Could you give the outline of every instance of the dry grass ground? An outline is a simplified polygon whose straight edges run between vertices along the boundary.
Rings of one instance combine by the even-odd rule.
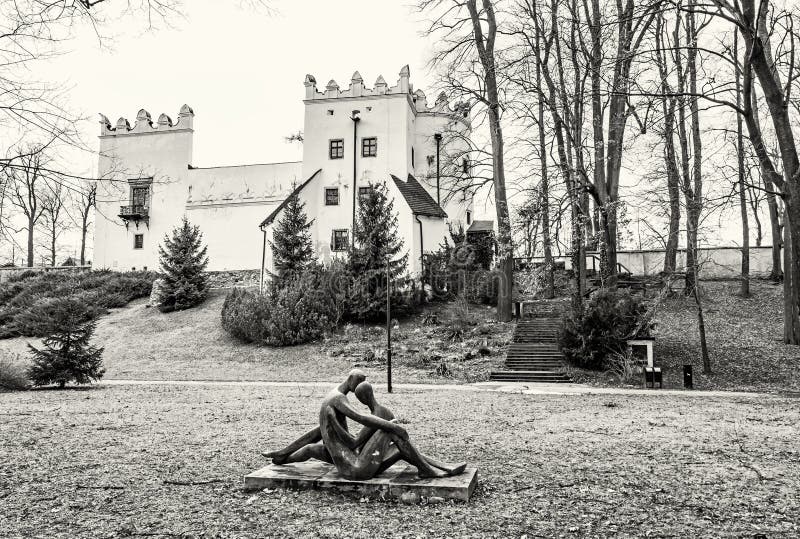
[[[109,537],[523,537],[751,537],[760,532],[771,538],[800,536],[800,450],[797,445],[798,401],[783,397],[733,397],[703,398],[652,394],[632,396],[539,396],[470,392],[402,392],[380,397],[404,419],[414,442],[429,453],[453,460],[462,458],[479,467],[479,486],[471,503],[410,506],[330,492],[243,492],[242,475],[264,464],[259,451],[283,445],[314,424],[322,389],[191,386],[108,386],[89,390],[39,391],[0,394],[0,537],[104,538]]]
[[[146,300],[138,300],[99,319],[93,344],[105,347],[104,360],[106,379],[188,380],[254,380],[277,381],[334,380],[354,366],[364,369],[376,380],[385,374],[385,359],[378,358],[385,348],[385,331],[383,326],[350,326],[323,342],[291,347],[273,348],[243,343],[232,338],[221,328],[220,315],[226,291],[214,290],[205,304],[193,309],[165,314],[146,306]],[[393,372],[396,382],[440,382],[487,380],[489,370],[503,362],[503,348],[513,330],[513,324],[477,324],[492,319],[492,311],[488,307],[470,307],[470,317],[475,324],[464,342],[452,342],[447,339],[441,326],[423,326],[423,315],[400,321],[399,329],[393,331]],[[38,343],[36,339],[0,339],[0,357],[15,358],[23,364],[27,361],[27,342]],[[463,359],[479,341],[489,340],[494,356]],[[436,304],[424,314],[438,313],[443,322],[449,316],[448,305]],[[447,365],[447,372],[436,372],[443,359]],[[479,329],[489,330],[487,335],[477,333]]]

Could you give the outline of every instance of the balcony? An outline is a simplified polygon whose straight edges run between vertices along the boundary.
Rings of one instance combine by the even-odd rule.
[[[149,228],[149,215],[148,208],[143,205],[128,205],[120,207],[119,217],[125,222],[126,228],[132,222],[138,227],[140,222],[144,222]]]

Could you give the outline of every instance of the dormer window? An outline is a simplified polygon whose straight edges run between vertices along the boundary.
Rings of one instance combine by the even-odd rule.
[[[367,137],[362,139],[362,157],[377,157],[377,137]]]
[[[344,155],[344,139],[333,139],[329,141],[329,159],[343,159]]]

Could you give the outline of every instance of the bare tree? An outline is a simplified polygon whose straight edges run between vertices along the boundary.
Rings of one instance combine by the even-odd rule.
[[[91,212],[96,206],[97,182],[92,182],[79,191],[76,203],[77,209],[80,216],[81,243],[80,252],[80,265],[83,266],[86,264],[86,240],[88,233],[89,226],[91,225]]]
[[[46,232],[47,246],[50,256],[50,265],[54,267],[57,263],[58,241],[61,236],[67,229],[65,222],[68,217],[67,212],[69,200],[69,194],[68,190],[64,188],[62,183],[57,183],[49,181],[45,181],[45,188],[41,197],[42,219],[42,225]]]
[[[34,267],[34,237],[35,229],[45,211],[43,201],[46,187],[44,174],[42,169],[49,160],[44,153],[44,147],[39,145],[15,150],[14,167],[8,166],[3,171],[8,185],[7,192],[11,206],[16,208],[24,217],[24,225],[18,230],[27,230],[27,267]],[[6,229],[14,226],[6,224]]]
[[[498,320],[507,321],[512,318],[513,263],[514,250],[505,174],[505,146],[502,121],[503,106],[500,95],[500,78],[503,74],[497,49],[498,23],[493,0],[482,0],[479,7],[477,0],[422,0],[419,4],[419,9],[432,18],[427,34],[438,37],[442,45],[432,62],[438,69],[445,85],[465,94],[485,108],[491,144],[491,172],[498,231],[498,267],[501,273],[497,307]],[[473,81],[459,80],[463,75]],[[467,85],[474,81],[474,86]]]
[[[791,101],[791,89],[796,82],[794,53],[797,37],[793,29],[796,14],[785,11],[772,15],[772,21],[779,17],[790,21],[790,26],[784,33],[782,47],[789,52],[781,65],[772,56],[771,38],[767,21],[772,11],[771,1],[741,0],[735,3],[724,0],[713,0],[710,5],[699,6],[696,10],[710,13],[734,24],[745,44],[742,78],[743,97],[741,107],[736,107],[747,127],[750,140],[761,165],[762,176],[779,189],[784,201],[784,341],[790,344],[800,344],[800,232],[800,182],[800,158],[793,130],[792,110],[797,106]],[[781,174],[766,147],[753,93],[755,78],[762,90],[780,152]],[[781,67],[788,73],[785,85],[781,74]]]
[[[633,0],[618,0],[614,3],[615,11],[612,15],[605,14],[600,0],[582,0],[590,39],[590,46],[585,48],[591,79],[590,91],[592,106],[593,145],[594,149],[594,186],[599,202],[597,206],[602,272],[613,286],[617,269],[616,257],[617,243],[617,209],[619,201],[619,185],[625,137],[626,126],[635,109],[630,102],[633,63],[641,45],[656,17],[661,1],[637,2]],[[609,80],[606,69],[612,73]]]

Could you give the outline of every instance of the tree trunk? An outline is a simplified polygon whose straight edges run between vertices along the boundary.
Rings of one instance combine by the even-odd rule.
[[[82,221],[81,236],[80,259],[80,265],[83,266],[85,265],[85,256],[86,238],[88,230],[87,221],[88,212],[83,214]]]
[[[681,214],[680,197],[680,177],[677,165],[677,158],[674,139],[675,135],[675,119],[676,97],[666,97],[672,93],[668,83],[669,72],[663,46],[664,16],[660,15],[657,20],[656,36],[656,57],[662,82],[661,89],[664,96],[662,100],[662,110],[664,117],[664,154],[668,195],[669,199],[669,223],[667,241],[665,247],[665,257],[663,271],[668,274],[675,272],[677,265],[677,252],[679,241]]]
[[[547,151],[545,135],[544,114],[545,103],[540,92],[538,99],[538,123],[539,147],[541,170],[541,196],[543,245],[546,276],[546,298],[551,299],[555,296],[554,285],[554,269],[553,265],[550,232],[549,198],[549,183],[547,163]],[[536,61],[536,74],[537,88],[541,88],[541,66],[539,61]],[[536,39],[538,48],[541,37],[537,32]]]
[[[742,224],[742,246],[740,295],[747,298],[750,294],[750,277],[749,273],[750,263],[749,225],[748,218],[746,194],[744,153],[743,136],[743,127],[741,115],[737,114],[737,137],[736,142],[738,173],[740,211]],[[737,106],[741,107],[742,102],[741,72],[739,67],[738,52],[738,32],[735,32],[732,54],[735,66],[736,96]]]
[[[503,132],[500,117],[501,112],[497,82],[496,60],[494,50],[497,26],[492,0],[482,0],[483,14],[478,13],[476,0],[468,0],[466,4],[469,12],[473,28],[473,36],[484,73],[485,91],[492,149],[493,181],[498,229],[498,255],[501,274],[497,306],[497,316],[500,321],[510,321],[512,317],[513,266],[513,249],[512,234],[505,181]],[[483,19],[487,22],[488,30],[485,38],[482,26]]]
[[[28,219],[27,236],[27,267],[34,267],[34,232],[35,220],[31,218]]]
[[[703,310],[698,287],[695,287],[693,293],[697,309],[699,335],[700,337],[701,355],[703,366],[703,374],[711,374],[712,372],[711,364],[707,344],[705,323]]]

